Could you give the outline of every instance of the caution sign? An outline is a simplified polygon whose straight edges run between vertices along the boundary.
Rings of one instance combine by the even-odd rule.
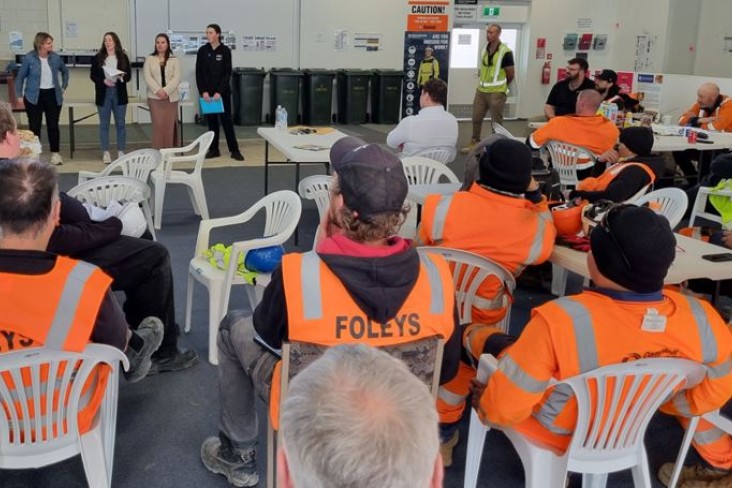
[[[435,0],[437,1],[411,0],[408,2],[409,8],[407,31],[414,32],[424,31],[437,32],[444,32],[448,31],[448,15],[449,1]]]

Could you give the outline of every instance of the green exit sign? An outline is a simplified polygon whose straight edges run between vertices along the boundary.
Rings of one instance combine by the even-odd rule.
[[[496,17],[500,15],[500,7],[484,7],[483,14],[484,17]]]

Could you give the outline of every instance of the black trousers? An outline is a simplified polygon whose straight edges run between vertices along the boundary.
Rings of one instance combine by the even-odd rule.
[[[121,236],[108,244],[72,257],[86,261],[101,268],[113,278],[112,290],[124,292],[126,298],[123,308],[128,324],[136,329],[144,317],[151,316],[157,317],[164,323],[164,338],[156,355],[164,356],[173,353],[176,347],[179,328],[175,321],[175,314],[172,272],[169,253],[166,247],[154,241],[126,236]]]
[[[61,105],[58,105],[55,93],[55,89],[41,89],[39,94],[38,103],[34,105],[25,98],[24,103],[28,117],[30,130],[41,139],[41,132],[42,118],[45,113],[47,132],[51,152],[59,152],[60,144],[60,140],[59,119],[61,111]]]
[[[708,174],[713,155],[713,151],[701,151],[693,149],[682,151],[675,151],[672,153],[675,163],[681,170],[685,177],[690,178],[695,178],[699,181]],[[692,160],[695,160],[699,162],[698,169],[694,167]]]
[[[228,148],[231,153],[239,152],[239,148],[235,133],[231,116],[232,111],[231,102],[231,97],[228,95],[222,95],[224,113],[212,114],[207,115],[208,129],[214,132],[214,138],[211,145],[211,149],[219,150],[219,118],[223,128]]]

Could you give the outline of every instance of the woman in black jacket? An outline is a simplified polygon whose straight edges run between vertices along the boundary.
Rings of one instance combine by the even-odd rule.
[[[206,157],[211,158],[220,156],[219,143],[219,119],[220,117],[227,143],[232,159],[243,162],[244,158],[240,151],[234,130],[231,115],[231,97],[230,80],[232,72],[232,59],[231,50],[221,42],[221,27],[217,24],[209,24],[206,29],[206,35],[209,42],[201,47],[197,52],[196,65],[196,76],[197,86],[201,97],[206,101],[222,99],[224,112],[206,115],[209,130],[214,132],[214,138]]]
[[[126,132],[125,123],[126,109],[128,102],[126,83],[130,81],[131,68],[129,59],[122,48],[118,35],[114,32],[108,32],[104,34],[102,46],[97,54],[92,60],[90,76],[95,85],[95,102],[97,106],[100,120],[100,140],[103,153],[102,159],[106,165],[112,162],[109,150],[109,136],[111,115],[114,114],[117,137],[118,157],[123,157],[126,145]]]

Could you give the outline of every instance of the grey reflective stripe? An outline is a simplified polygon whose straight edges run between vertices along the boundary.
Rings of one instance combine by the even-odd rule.
[[[453,195],[443,196],[438,203],[435,209],[432,228],[432,239],[434,244],[438,244],[443,239],[444,229],[447,214],[452,201]]]
[[[314,320],[321,319],[323,315],[322,302],[321,277],[321,273],[320,257],[313,251],[302,254],[301,271],[301,285],[303,304],[303,316],[305,320]]]
[[[420,252],[419,253],[420,261],[425,268],[427,273],[428,281],[430,288],[430,313],[435,314],[442,314],[445,310],[445,305],[443,296],[444,292],[443,283],[436,265],[429,257]]]
[[[87,263],[79,261],[75,265],[70,272],[64,285],[57,308],[44,344],[45,347],[52,349],[62,349],[65,341],[71,331],[82,294],[88,280],[97,267]]]
[[[476,295],[473,302],[474,307],[484,310],[499,310],[507,306],[508,298],[502,287],[497,296],[492,299],[487,299]],[[456,297],[460,303],[464,300],[467,294],[466,292],[456,292]]]
[[[693,440],[698,444],[706,445],[711,444],[719,440],[725,435],[724,431],[716,427],[712,427],[712,428],[706,431],[702,431],[696,430],[693,436]]]
[[[685,391],[681,391],[674,396],[672,400],[673,405],[679,413],[688,416],[692,416],[691,409],[687,399]]]
[[[553,302],[565,311],[570,317],[576,340],[576,350],[579,361],[579,373],[590,371],[599,367],[597,348],[597,344],[589,310],[581,303],[568,297],[562,297]]]
[[[540,212],[538,216],[539,218],[537,231],[534,237],[527,259],[524,264],[531,265],[537,261],[541,253],[543,247],[546,222],[552,218],[549,210],[544,212]]]
[[[732,370],[732,358],[728,358],[723,362],[716,366],[709,366],[707,369],[707,376],[712,379],[716,379],[728,375]]]
[[[712,331],[705,312],[700,302],[695,298],[684,295],[688,302],[695,319],[702,350],[702,363],[707,364],[715,362],[717,358],[717,348],[716,339]]]
[[[438,398],[447,404],[457,406],[463,404],[467,395],[463,396],[453,393],[441,386],[438,390]]]
[[[564,408],[568,401],[575,396],[569,385],[562,383],[557,385],[542,406],[539,411],[533,414],[533,415],[539,423],[552,433],[562,435],[572,435],[572,430],[565,429],[558,427],[554,424],[555,419]]]
[[[497,368],[504,373],[508,377],[510,381],[523,390],[529,393],[543,393],[546,389],[548,385],[549,381],[539,381],[534,378],[516,363],[510,355],[511,354],[505,354],[501,359]]]

